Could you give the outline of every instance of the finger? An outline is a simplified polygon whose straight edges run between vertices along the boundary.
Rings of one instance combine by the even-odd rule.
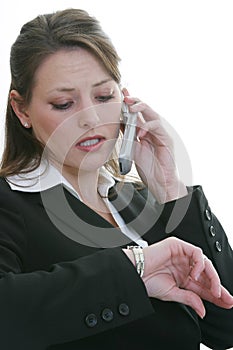
[[[185,242],[183,242],[182,248],[184,252],[185,255],[189,257],[190,261],[190,266],[192,266],[192,269],[190,273],[190,276],[196,281],[198,280],[205,267],[203,253],[201,248],[192,245],[192,244]]]
[[[147,122],[142,123],[139,119],[138,122],[138,132],[137,134],[138,138],[143,138],[147,133],[151,133],[154,135],[156,135],[167,136],[161,125],[160,121],[159,120],[155,120]]]
[[[199,297],[216,305],[217,306],[224,308],[229,309],[233,307],[233,298],[231,294],[222,286],[221,287],[221,297],[218,297],[214,296],[210,288],[209,287],[209,283],[205,283],[205,277],[203,277],[204,284],[200,283],[200,278],[197,282],[191,279],[190,278],[188,282],[185,286],[185,289],[189,290],[193,292],[199,296]]]
[[[189,290],[193,292],[199,296],[202,299],[216,304],[216,300],[217,302],[219,299],[218,297],[214,296],[210,288],[209,287],[209,283],[206,284],[206,283],[203,284],[199,282],[200,279],[198,281],[198,282],[193,280],[194,279],[189,279],[188,283],[186,283],[185,288],[187,290]]]
[[[145,120],[149,120],[160,119],[160,116],[149,106],[138,98],[127,95],[128,92],[125,92],[124,98],[124,102],[128,105],[130,106],[129,111],[135,113],[142,113]]]
[[[156,120],[161,120],[161,119],[158,113],[157,113],[149,106],[144,102],[143,102],[138,99],[134,98],[131,102],[132,102],[132,105],[130,105],[130,112],[135,113],[142,113],[143,117],[144,117],[145,121]],[[127,99],[128,101],[128,98]]]
[[[218,299],[221,295],[221,284],[220,279],[217,272],[214,267],[210,259],[209,259],[205,256],[204,255],[205,270],[204,268],[205,273],[209,279],[210,281],[210,288],[213,295],[214,296]]]
[[[168,300],[170,300],[182,303],[194,309],[197,314],[202,318],[204,318],[206,312],[205,309],[204,305],[200,297],[196,294],[194,292],[178,288],[173,288],[173,290],[171,292],[172,294],[168,296],[167,294]]]
[[[221,282],[217,272],[214,267],[210,259],[209,259],[204,255],[203,254],[204,269],[203,271],[198,278],[195,279],[202,287],[208,289],[215,297],[219,298],[221,294]]]
[[[174,146],[173,141],[161,123],[161,121],[157,119],[158,120],[153,120],[142,123],[139,119],[138,122],[137,133],[137,137],[138,141],[145,139],[145,140],[149,141],[150,136],[153,136],[153,142],[156,146],[160,146],[165,147],[163,146],[169,147],[172,151]]]
[[[124,101],[127,105],[132,106],[136,104],[141,102],[139,98],[131,96],[125,95],[124,97]]]
[[[128,89],[124,87],[122,90],[122,92],[124,96],[124,97],[129,96],[130,96],[130,94],[128,90],[126,90]]]
[[[127,89],[125,88],[123,88],[122,91],[124,98],[125,99],[123,99],[126,104],[130,106],[140,102],[140,99],[136,97],[130,96],[130,95]]]
[[[229,308],[232,308],[233,306],[233,297],[225,287],[221,286],[221,297],[218,299],[222,299],[220,300],[227,305],[228,305]]]
[[[164,240],[164,244],[168,242],[171,254],[172,257],[181,256],[185,257],[189,259],[190,272],[190,276],[196,281],[197,281],[203,271],[205,266],[204,263],[204,259],[202,249],[190,243],[184,241],[175,237],[171,237]]]

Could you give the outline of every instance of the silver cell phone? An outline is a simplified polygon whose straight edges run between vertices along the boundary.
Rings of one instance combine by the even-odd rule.
[[[119,163],[120,173],[123,175],[127,174],[131,169],[134,155],[134,144],[136,137],[136,133],[137,119],[138,113],[130,113],[128,107],[128,105],[123,102],[122,107],[123,121],[125,126],[124,133],[119,155]]]

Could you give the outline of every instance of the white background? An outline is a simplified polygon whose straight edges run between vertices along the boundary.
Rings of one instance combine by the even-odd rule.
[[[220,219],[232,245],[233,243],[231,198],[233,194],[232,181],[232,126],[231,122],[233,114],[233,53],[232,46],[233,24],[233,2],[229,0],[175,0],[152,0],[136,1],[118,0],[112,2],[108,0],[55,0],[42,0],[31,3],[26,0],[18,1],[2,1],[0,27],[1,33],[0,78],[0,136],[2,142],[5,108],[10,81],[9,72],[9,55],[10,47],[23,24],[37,15],[70,7],[82,8],[98,18],[105,30],[110,36],[122,59],[121,68],[123,82],[132,94],[138,96],[149,104],[173,126],[183,141],[192,164],[193,184],[201,184],[209,200],[211,208]],[[0,144],[0,154],[3,148]]]

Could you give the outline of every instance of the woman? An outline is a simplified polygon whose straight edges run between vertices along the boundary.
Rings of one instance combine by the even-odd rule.
[[[119,58],[114,48],[96,20],[83,11],[71,9],[39,17],[24,25],[11,51],[11,68],[12,76],[6,120],[6,143],[1,168],[0,203],[1,277],[0,281],[1,329],[1,346],[5,349],[120,349],[151,349],[171,349],[174,345],[180,349],[199,349],[201,341],[217,350],[232,346],[233,298],[228,292],[233,292],[232,265],[232,252],[223,229],[210,209],[201,187],[187,188],[178,178],[172,150],[172,141],[162,126],[159,116],[149,107],[120,88]],[[137,139],[134,146],[134,157],[141,182],[128,181],[119,174],[116,154],[120,130],[125,131],[120,119],[123,99],[132,112],[138,113]]]

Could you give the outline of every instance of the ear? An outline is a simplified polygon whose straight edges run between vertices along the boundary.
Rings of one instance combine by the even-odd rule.
[[[22,125],[26,128],[30,128],[31,127],[31,123],[30,118],[27,114],[25,110],[25,104],[24,100],[18,92],[17,90],[11,90],[10,95],[10,100],[11,106],[13,109],[16,115],[20,121]]]

